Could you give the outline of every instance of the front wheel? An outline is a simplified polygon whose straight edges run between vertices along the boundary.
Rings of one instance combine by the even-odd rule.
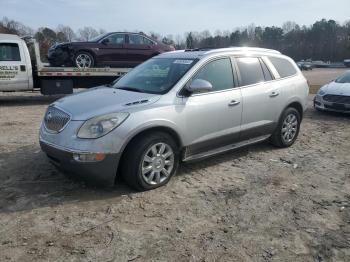
[[[79,52],[75,55],[74,62],[75,66],[79,68],[90,68],[94,66],[94,59],[92,55],[90,53],[86,52]]]
[[[292,145],[295,141],[299,133],[300,126],[301,120],[300,113],[294,108],[290,107],[285,110],[282,115],[275,131],[270,140],[272,144],[278,147],[288,147]]]
[[[148,134],[143,137],[138,138],[130,144],[127,148],[121,164],[122,165],[121,169],[122,175],[128,185],[138,190],[150,190],[165,185],[176,172],[178,166],[179,160],[178,147],[170,135],[162,132],[157,132]]]

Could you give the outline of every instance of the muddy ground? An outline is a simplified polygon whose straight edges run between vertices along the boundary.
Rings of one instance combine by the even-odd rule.
[[[181,165],[180,172],[164,187],[153,191],[136,193],[121,182],[112,189],[94,188],[78,181],[73,181],[55,169],[40,150],[38,143],[38,128],[47,105],[57,97],[42,97],[36,92],[11,94],[0,97],[0,214],[0,261],[311,261],[350,261],[350,117],[345,115],[320,113],[311,108],[307,110],[297,142],[289,149],[277,149],[265,143],[217,156],[201,162]]]

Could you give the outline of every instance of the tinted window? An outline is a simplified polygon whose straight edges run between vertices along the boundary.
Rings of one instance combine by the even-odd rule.
[[[295,68],[290,61],[287,60],[283,58],[271,57],[269,57],[269,59],[276,69],[279,74],[281,78],[291,76],[296,74],[297,72]]]
[[[143,37],[142,36],[143,42],[145,45],[152,45],[155,43],[147,38]]]
[[[135,68],[128,73],[124,76],[117,80],[117,81],[114,85],[115,88],[126,89],[132,90],[136,92],[140,92],[158,94],[164,94],[170,90],[179,80],[198,60],[189,59],[183,60],[184,59],[164,58],[154,58],[148,60]]]
[[[202,79],[208,81],[212,84],[213,88],[213,91],[223,90],[233,88],[234,86],[233,74],[232,71],[231,62],[229,58],[223,58],[225,59],[221,59],[210,62],[201,68],[200,70],[193,79]]]
[[[258,58],[250,57],[242,57],[240,58],[236,58],[237,63],[239,70],[241,78],[241,86],[243,86],[250,85],[266,81]]]
[[[125,35],[123,34],[115,34],[113,35],[108,37],[109,43],[114,44],[124,44],[125,42]]]
[[[130,35],[129,36],[129,43],[132,44],[139,44],[137,45],[143,44],[143,37],[142,37],[138,35],[132,35],[134,34]]]
[[[269,81],[273,79],[271,74],[268,68],[264,62],[263,60],[260,60],[263,71],[265,78],[266,81]]]
[[[0,43],[0,61],[20,61],[20,53],[18,44],[12,43]]]

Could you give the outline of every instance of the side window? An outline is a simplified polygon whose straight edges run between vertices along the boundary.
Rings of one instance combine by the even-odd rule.
[[[139,45],[143,44],[143,37],[138,35],[132,34],[130,34],[129,37],[129,44],[132,44]]]
[[[231,62],[229,58],[224,58],[222,59],[215,60],[211,62],[210,62],[202,67],[192,80],[192,81],[196,79],[202,79],[207,81],[211,83],[213,87],[213,91],[217,91],[222,90],[229,89],[234,87],[234,82],[232,70]]]
[[[263,71],[265,77],[265,81],[269,81],[274,79],[273,78],[270,71],[269,70],[265,63],[261,58],[260,61]]]
[[[18,44],[14,43],[0,43],[0,61],[21,61],[19,48]]]
[[[297,71],[291,62],[286,59],[282,58],[274,57],[269,57],[269,59],[276,69],[279,74],[281,78],[288,77],[296,74],[297,72]]]
[[[114,44],[124,44],[125,42],[125,35],[123,34],[115,34],[113,35],[108,37],[109,41],[109,43]]]
[[[142,37],[143,43],[143,44],[148,45],[154,45],[154,42],[148,39],[149,38]]]
[[[264,74],[262,70],[262,67],[258,58],[254,57],[238,57],[240,58],[236,58],[236,60],[240,74],[241,78],[241,86],[243,86],[255,84],[262,82],[266,81],[265,80]]]

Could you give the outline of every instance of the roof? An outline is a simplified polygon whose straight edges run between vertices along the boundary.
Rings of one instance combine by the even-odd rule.
[[[13,34],[0,34],[0,40],[19,40],[22,39],[18,36]]]
[[[228,48],[208,49],[199,49],[185,50],[181,50],[170,52],[164,53],[156,57],[163,58],[169,58],[190,59],[199,59],[204,56],[212,54],[229,53],[239,53],[243,52],[256,53],[262,53],[277,54],[281,54],[280,52],[276,50],[268,49],[253,47],[232,47]]]

